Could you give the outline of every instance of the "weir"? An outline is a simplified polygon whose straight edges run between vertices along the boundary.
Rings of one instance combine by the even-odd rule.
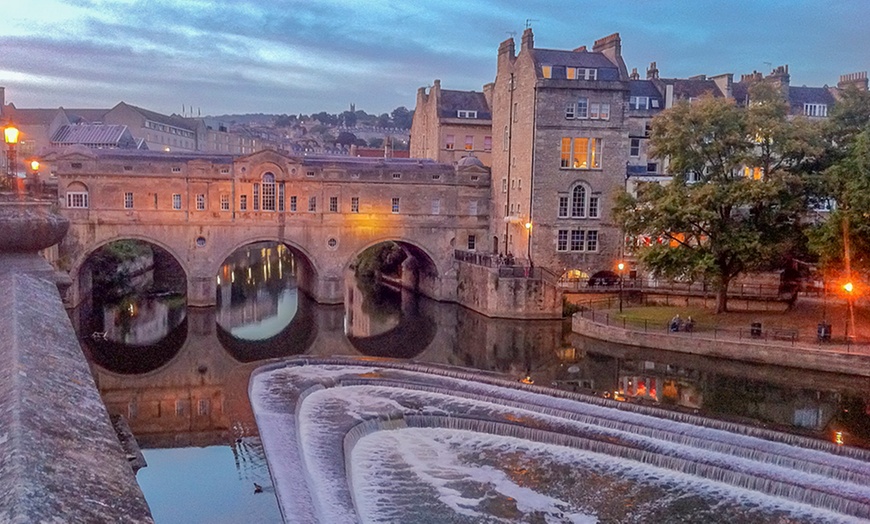
[[[372,518],[371,511],[388,511],[391,519],[421,509],[395,507],[396,500],[367,504],[368,490],[392,492],[380,477],[396,477],[396,492],[418,492],[419,506],[447,512],[452,504],[444,489],[465,501],[453,510],[475,512],[476,518],[491,517],[470,493],[462,492],[461,483],[442,485],[439,479],[468,476],[466,466],[486,454],[486,447],[458,457],[464,466],[452,473],[427,463],[425,448],[445,443],[488,441],[493,446],[527,450],[517,456],[501,454],[483,470],[509,484],[507,473],[516,474],[516,460],[544,448],[559,458],[551,467],[569,464],[569,471],[578,471],[578,465],[606,469],[611,459],[636,472],[639,468],[668,486],[679,485],[688,477],[694,479],[678,490],[682,497],[698,497],[700,512],[710,504],[723,504],[727,515],[738,516],[759,511],[771,518],[784,512],[796,520],[870,519],[870,452],[775,431],[564,392],[554,399],[549,390],[508,381],[496,376],[425,365],[331,359],[296,359],[259,369],[252,377],[250,395],[283,511],[308,513],[321,522],[356,522],[361,512]],[[561,499],[528,479],[520,485],[538,489],[545,513],[572,515],[581,511],[566,493]],[[399,470],[372,474],[371,449],[383,449],[383,438],[405,442],[389,460],[400,462]],[[654,481],[616,475],[620,482],[629,482],[633,490],[653,489]],[[519,488],[510,485],[494,488],[496,504]],[[674,503],[673,518],[688,516]],[[308,488],[299,487],[298,474],[303,473]],[[298,472],[285,471],[287,464],[302,466]],[[413,457],[407,464],[396,457],[403,453]],[[652,518],[641,510],[631,518]],[[376,451],[378,461],[391,452]],[[422,485],[408,488],[409,478]],[[419,473],[408,478],[407,468]],[[516,442],[536,443],[531,447]],[[379,446],[366,441],[375,438]]]

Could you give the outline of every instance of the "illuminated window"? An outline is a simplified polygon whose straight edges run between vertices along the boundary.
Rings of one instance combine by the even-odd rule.
[[[88,192],[80,192],[66,192],[67,202],[67,208],[89,208],[89,199]]]
[[[329,211],[334,213],[339,211],[338,210],[338,197],[336,196],[331,196],[329,199]]]
[[[230,199],[229,194],[221,194],[220,197],[220,202],[221,210],[224,211],[229,211],[230,209]]]
[[[630,141],[630,157],[639,157],[640,153],[640,138],[631,138]]]
[[[132,209],[133,207],[133,193],[131,192],[126,192],[124,196],[124,208],[127,209]]]
[[[359,197],[352,197],[351,200],[351,212],[354,213],[359,213]]]
[[[465,149],[468,150],[472,150],[474,146],[474,139],[473,135],[466,135],[465,138]]]
[[[311,212],[316,212],[317,206],[317,201],[316,196],[311,196],[310,198],[309,196],[308,211]]]
[[[467,240],[467,249],[470,251],[474,251],[476,248],[476,236],[474,235],[468,235]]]
[[[755,180],[759,180],[763,178],[764,172],[763,167],[744,167],[744,176]]]
[[[564,137],[561,141],[561,167],[572,169],[599,169],[600,167],[602,154],[601,139],[595,138],[574,138]]]
[[[490,136],[485,136],[484,139],[484,150],[487,151],[491,151],[492,149],[492,137]]]
[[[272,173],[267,173],[263,175],[262,182],[262,209],[265,211],[276,211],[276,189],[275,178]]]
[[[445,144],[445,148],[448,150],[453,150],[455,146],[455,138],[453,134],[447,134],[446,137]]]
[[[205,210],[206,208],[205,194],[197,194],[196,197],[196,209],[199,210]]]
[[[182,198],[181,194],[173,194],[172,197],[172,208],[175,210],[180,210],[182,207]]]
[[[391,212],[394,213],[399,213],[400,211],[400,198],[398,197],[392,197],[391,202]]]
[[[548,65],[543,65],[542,68],[542,74],[543,78],[552,78],[552,66]]]
[[[240,195],[239,206],[240,211],[247,211],[248,207],[248,200],[247,195]]]

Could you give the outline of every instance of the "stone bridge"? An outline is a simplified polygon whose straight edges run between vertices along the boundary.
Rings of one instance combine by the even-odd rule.
[[[193,306],[215,305],[218,273],[226,258],[240,247],[259,241],[276,241],[291,247],[299,262],[297,271],[300,287],[320,303],[341,303],[344,297],[343,274],[366,248],[385,241],[399,242],[410,255],[404,264],[403,285],[438,300],[456,301],[457,271],[454,249],[475,249],[483,246],[488,236],[490,172],[474,160],[455,167],[426,160],[333,157],[290,157],[268,149],[244,157],[141,151],[81,149],[50,154],[46,159],[56,176],[61,213],[71,221],[70,231],[58,250],[58,265],[69,272],[73,282],[65,300],[68,306],[78,305],[89,290],[91,274],[88,258],[101,246],[120,239],[140,239],[158,246],[173,256],[186,275],[188,303]]]

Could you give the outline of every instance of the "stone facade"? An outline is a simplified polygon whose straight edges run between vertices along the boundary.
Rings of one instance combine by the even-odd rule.
[[[613,269],[621,255],[621,234],[610,218],[614,196],[624,188],[628,147],[626,108],[629,91],[628,77],[621,56],[619,35],[615,35],[599,40],[591,52],[582,47],[572,51],[535,49],[532,31],[528,29],[523,33],[521,50],[516,55],[513,39],[506,40],[499,48],[497,74],[493,92],[493,129],[498,141],[493,153],[493,209],[491,226],[493,250],[529,260],[530,264],[546,267],[558,275],[574,269],[590,275],[600,271]]]

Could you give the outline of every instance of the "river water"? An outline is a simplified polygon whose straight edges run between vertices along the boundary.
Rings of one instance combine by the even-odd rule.
[[[299,355],[399,358],[503,373],[518,380],[527,377],[536,383],[632,402],[647,403],[716,418],[755,424],[870,448],[870,379],[631,348],[574,336],[565,322],[490,319],[456,305],[436,302],[347,274],[344,306],[319,306],[296,288],[294,255],[281,245],[257,244],[233,254],[216,277],[217,307],[187,308],[183,296],[164,293],[139,293],[109,302],[94,296],[93,302],[71,313],[109,412],[126,417],[149,463],[137,476],[158,523],[281,522],[280,516],[247,394],[251,371],[271,359]]]

